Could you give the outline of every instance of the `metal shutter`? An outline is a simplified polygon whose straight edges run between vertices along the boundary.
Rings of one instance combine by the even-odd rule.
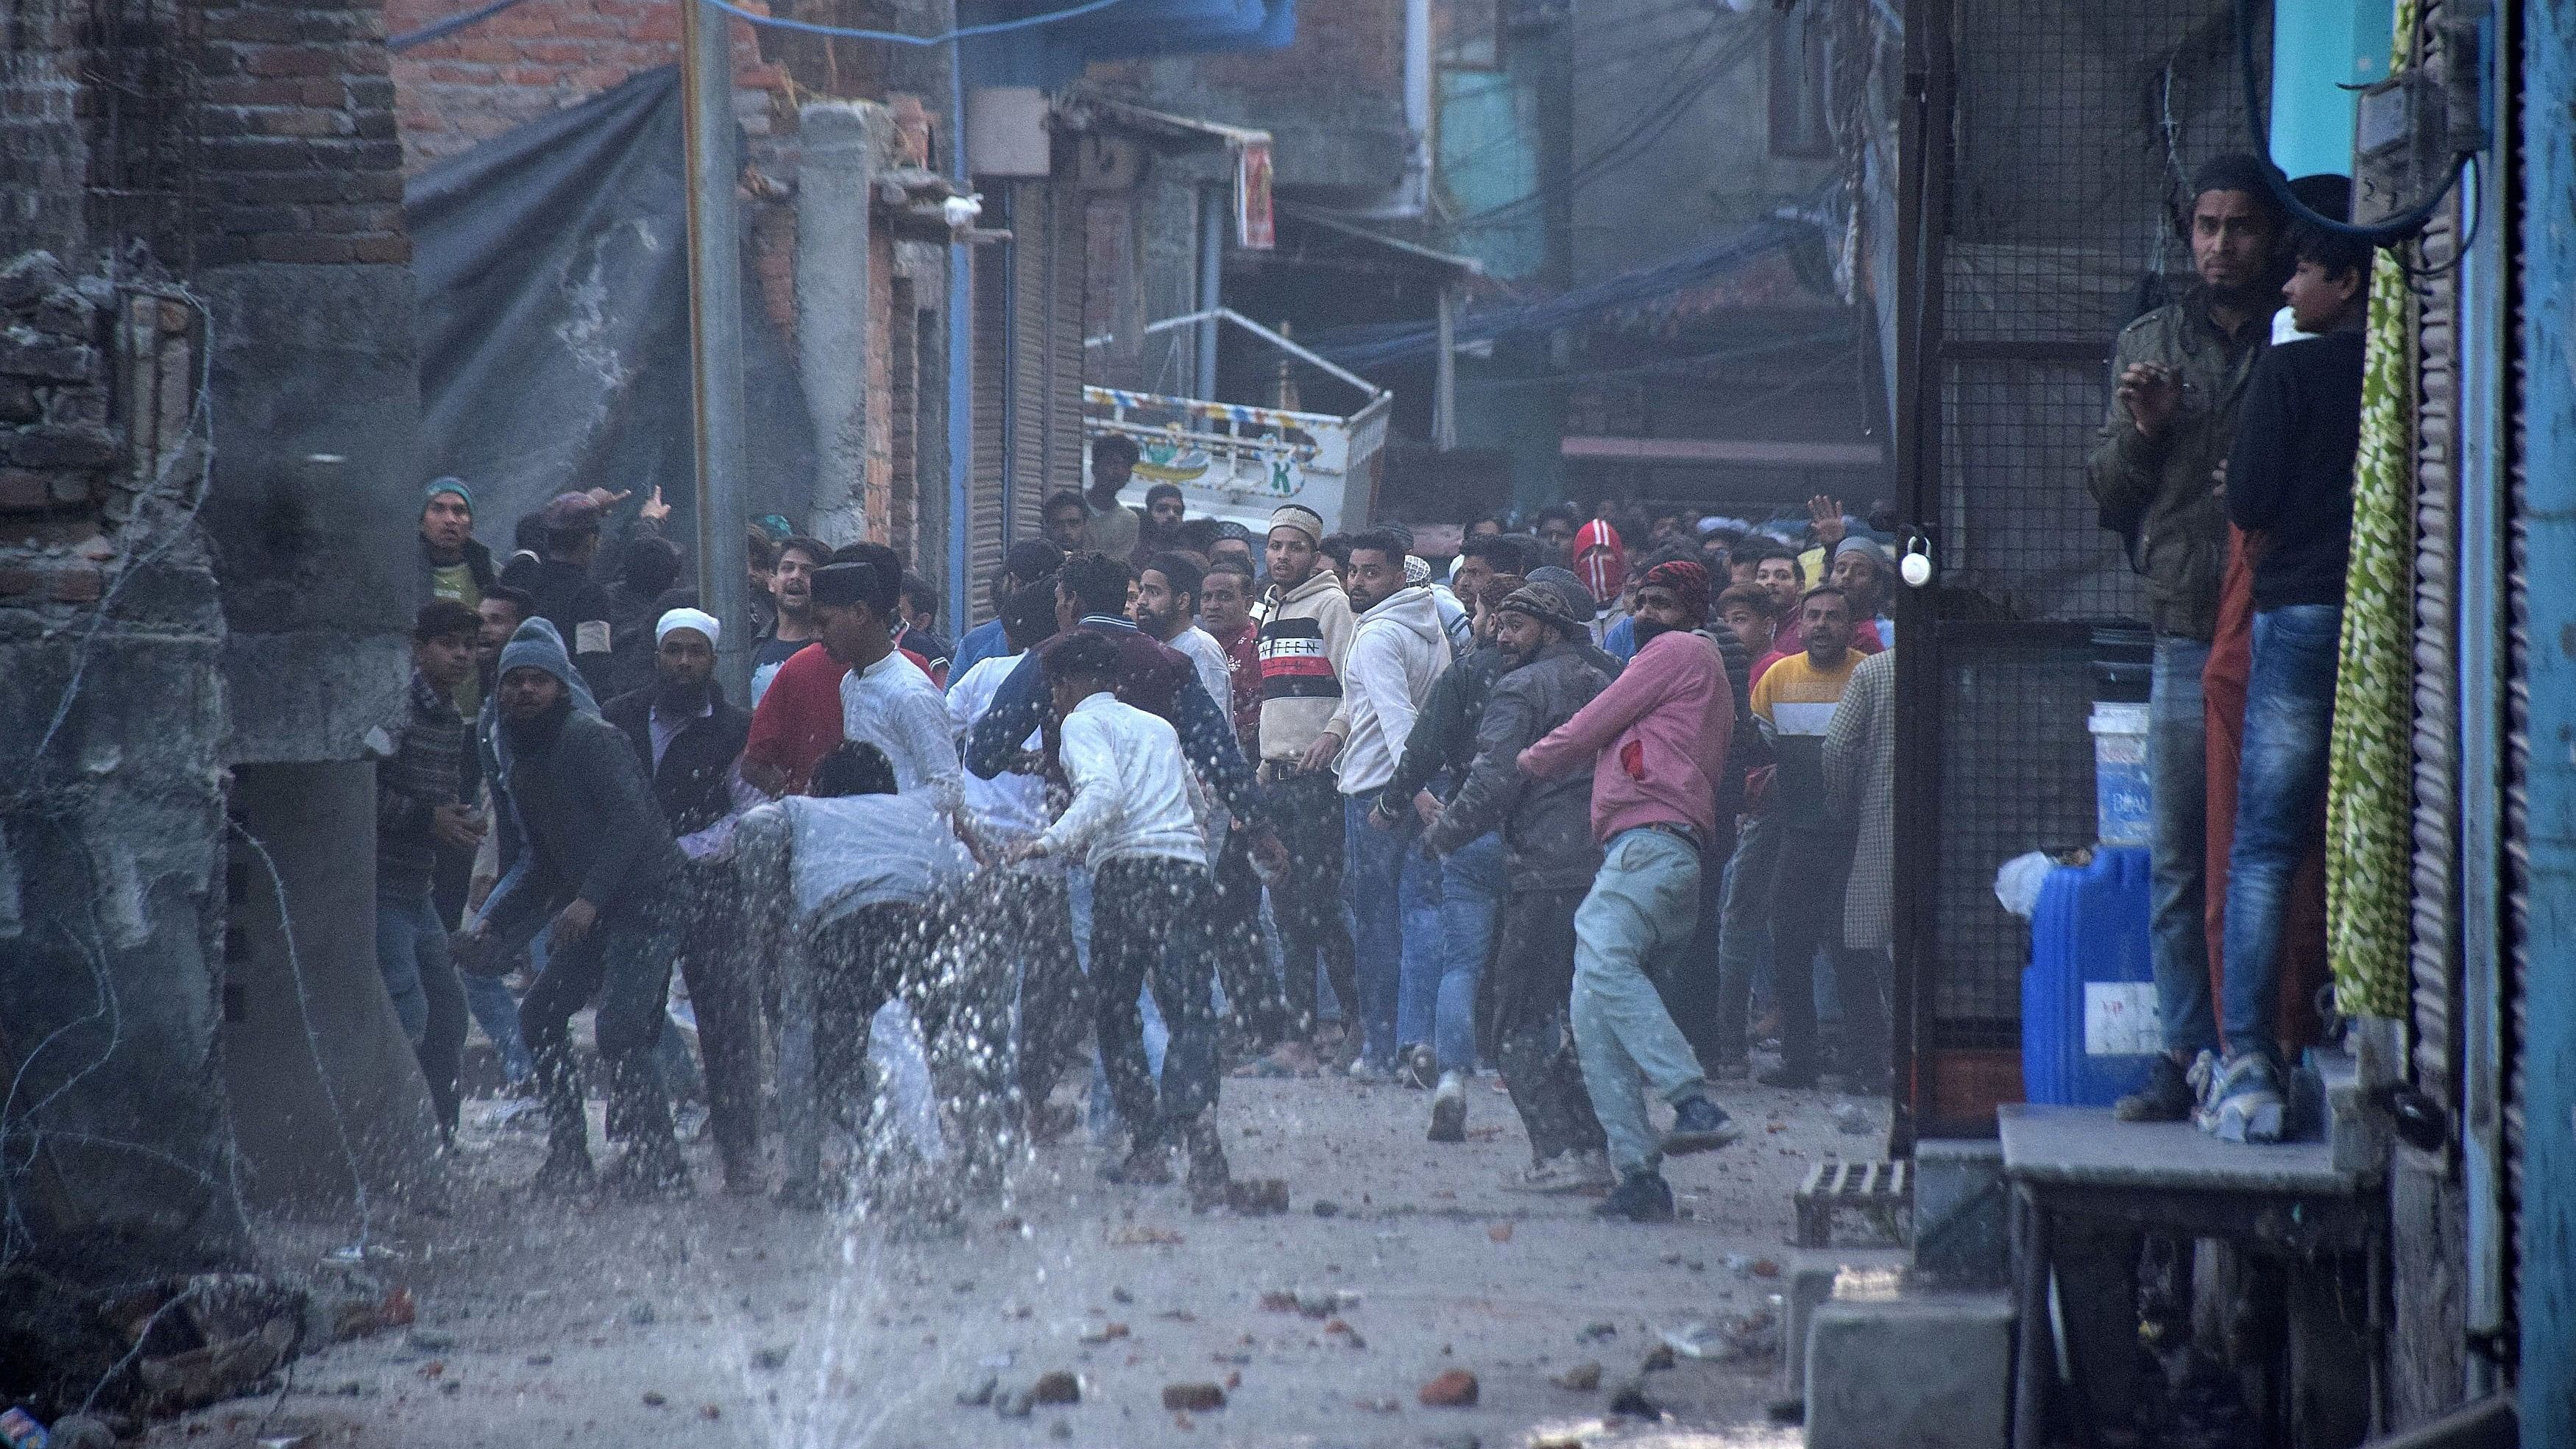
[[[992,577],[1012,541],[1037,535],[1043,499],[1053,491],[1081,487],[1085,234],[1082,195],[1069,181],[1020,180],[986,182],[983,192],[1000,203],[997,224],[1012,231],[1012,241],[975,250],[974,454],[970,485],[969,622],[980,622],[992,613],[982,581]]]
[[[2412,751],[2413,835],[2410,966],[2415,1075],[2419,1086],[2449,1107],[2457,1104],[2453,1001],[2458,978],[2459,820],[2457,793],[2460,728],[2455,638],[2458,486],[2457,272],[2446,269],[2422,279],[2417,290],[2416,559]],[[2425,232],[2421,251],[2428,271],[2448,265],[2457,239],[2456,198]]]

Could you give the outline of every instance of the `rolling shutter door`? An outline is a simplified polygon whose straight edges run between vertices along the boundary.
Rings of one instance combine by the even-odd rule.
[[[2428,274],[2419,285],[2417,308],[2416,553],[2412,751],[2413,819],[2410,980],[2415,1076],[2419,1087],[2450,1108],[2457,1105],[2454,998],[2459,958],[2458,670],[2456,661],[2458,469],[2457,271],[2446,268],[2458,236],[2455,208],[2446,208],[2428,227],[2422,244]]]

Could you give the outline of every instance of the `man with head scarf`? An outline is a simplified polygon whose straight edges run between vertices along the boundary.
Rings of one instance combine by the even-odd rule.
[[[1571,1019],[1586,1083],[1620,1179],[1599,1215],[1668,1222],[1674,1215],[1671,1191],[1657,1170],[1663,1154],[1714,1150],[1741,1134],[1709,1097],[1697,1057],[1668,1014],[1652,979],[1676,968],[1693,935],[1700,903],[1703,853],[1716,848],[1716,779],[1724,767],[1736,709],[1717,646],[1689,626],[1706,615],[1707,572],[1695,562],[1675,561],[1652,569],[1638,591],[1640,648],[1629,668],[1570,719],[1518,755],[1522,770],[1536,780],[1553,779],[1592,764],[1591,827],[1605,858],[1578,913]],[[1676,1109],[1674,1127],[1657,1140],[1641,1090],[1647,1084]]]
[[[1531,1164],[1505,1181],[1514,1189],[1545,1192],[1578,1191],[1609,1184],[1604,1138],[1567,1035],[1566,1015],[1573,984],[1576,915],[1601,859],[1587,822],[1590,785],[1578,776],[1544,781],[1529,778],[1516,764],[1522,751],[1574,717],[1604,686],[1608,677],[1586,660],[1591,595],[1570,578],[1527,581],[1493,608],[1499,669],[1476,724],[1472,752],[1458,787],[1425,832],[1425,843],[1448,862],[1459,862],[1487,835],[1499,833],[1508,887],[1492,966],[1493,1039],[1506,1084],[1530,1140]],[[1433,1102],[1433,1140],[1461,1140],[1466,1108],[1463,1082],[1444,1077]]]
[[[568,1033],[570,1016],[597,997],[596,1041],[633,1144],[610,1173],[620,1187],[643,1195],[686,1192],[689,1175],[673,1137],[667,1099],[650,1057],[660,1030],[678,932],[669,912],[683,858],[625,737],[599,715],[550,626],[532,619],[503,651],[497,695],[497,742],[507,761],[499,777],[524,844],[466,939],[468,970],[506,960],[541,928],[548,933],[548,962],[521,1005],[522,1027],[535,1057],[550,1123],[550,1152],[537,1182],[555,1190],[585,1186],[593,1176],[584,1103]]]

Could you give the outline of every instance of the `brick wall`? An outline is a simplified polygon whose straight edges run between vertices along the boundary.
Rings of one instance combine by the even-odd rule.
[[[401,158],[382,7],[373,0],[298,5],[230,4],[217,0],[192,12],[198,33],[199,113],[195,146],[200,262],[405,263],[410,257],[401,211]]]
[[[448,37],[403,51],[393,61],[405,165],[413,171],[549,113],[611,88],[637,72],[678,62],[681,30],[679,0],[525,0],[522,4]],[[764,61],[753,26],[731,20],[738,85],[749,89],[776,90],[781,72]],[[399,34],[471,7],[473,0],[385,0],[387,31]]]
[[[163,450],[179,445],[193,392],[193,313],[180,301],[116,291],[103,277],[75,277],[50,253],[35,250],[0,265],[0,608],[30,608],[67,615],[102,598],[120,553],[110,536],[131,517],[137,496],[162,473]]]

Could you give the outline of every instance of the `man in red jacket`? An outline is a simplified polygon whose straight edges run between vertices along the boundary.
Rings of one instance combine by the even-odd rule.
[[[1710,1099],[1696,1055],[1671,1019],[1649,974],[1690,943],[1699,906],[1702,854],[1715,839],[1715,781],[1725,762],[1734,716],[1733,692],[1717,647],[1692,631],[1707,613],[1708,575],[1696,562],[1671,561],[1648,570],[1637,595],[1638,655],[1624,671],[1571,719],[1519,754],[1521,771],[1540,781],[1592,763],[1591,824],[1606,857],[1578,913],[1572,1024],[1586,1086],[1621,1181],[1596,1213],[1643,1222],[1672,1220],[1672,1192],[1658,1171],[1661,1156],[1721,1148],[1741,1133]],[[1677,1110],[1674,1128],[1657,1142],[1641,1090],[1648,1082]]]

